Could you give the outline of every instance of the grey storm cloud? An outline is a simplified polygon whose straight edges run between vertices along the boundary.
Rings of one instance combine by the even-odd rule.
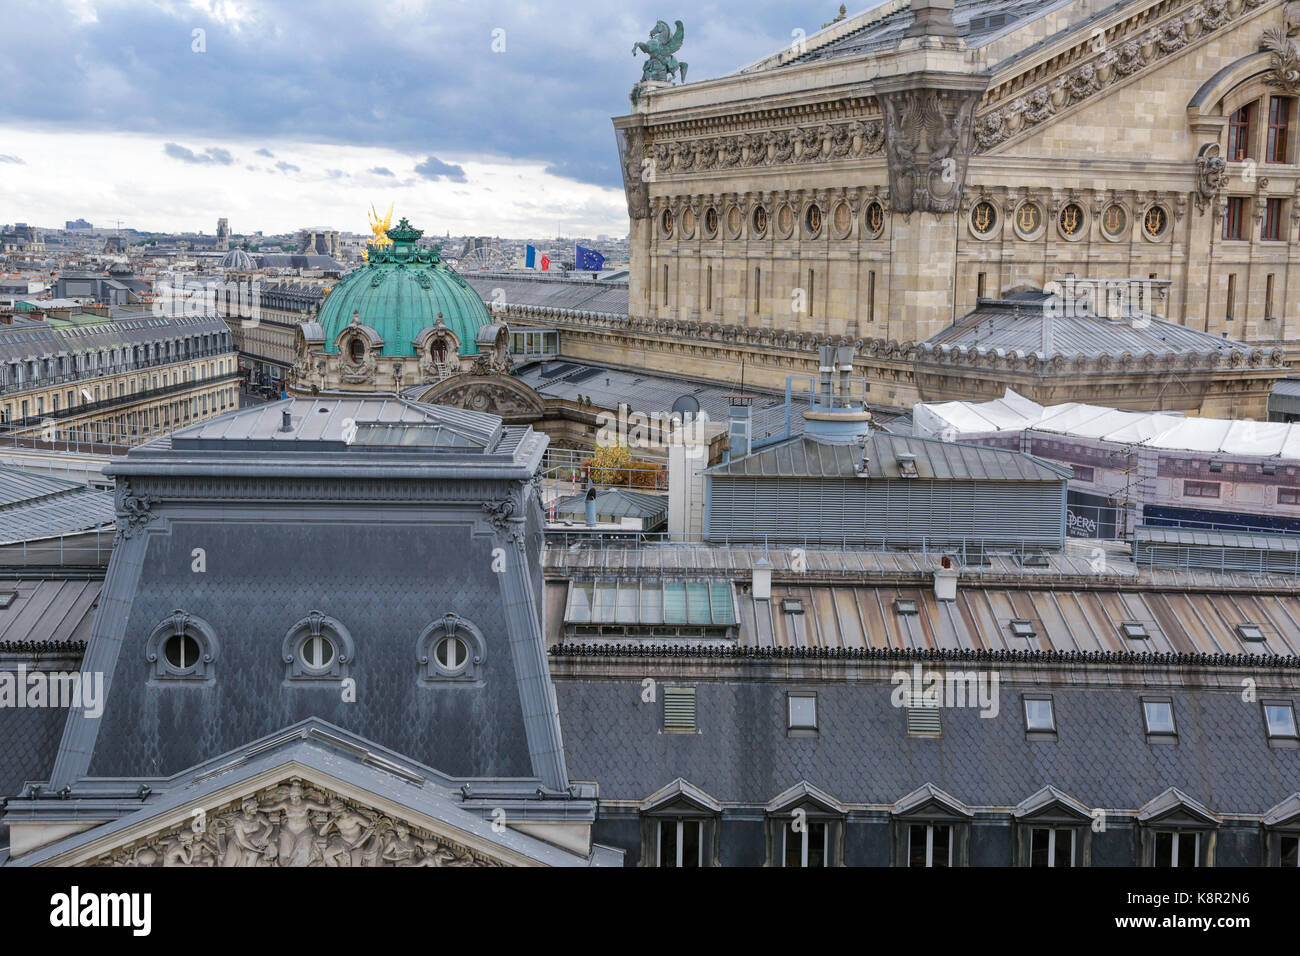
[[[300,172],[301,170],[299,166],[283,161],[281,161],[276,163],[276,168],[285,173],[294,172]]]
[[[164,145],[164,153],[170,157],[189,164],[222,165],[231,165],[234,161],[230,151],[221,148],[210,147],[201,153],[197,153],[190,149],[173,142],[169,142]]]
[[[433,180],[439,180],[443,179],[454,182],[467,182],[463,167],[446,163],[433,156],[428,156],[425,160],[415,166],[415,172],[425,178]]]
[[[217,21],[197,5],[128,3],[97,4],[93,23],[62,17],[57,30],[50,30],[47,0],[5,0],[0,43],[0,123],[87,132],[139,133],[182,142],[188,137],[230,142],[299,142],[382,147],[423,159],[433,131],[442,154],[532,162],[569,179],[616,188],[622,186],[611,117],[630,112],[628,97],[645,57],[630,52],[663,14],[651,0],[587,6],[577,18],[562,0],[539,0],[530,4],[425,4],[421,15],[411,15],[410,4],[376,5],[360,16],[353,0],[318,0],[307,17],[301,4],[282,0],[261,0],[243,24]],[[723,75],[788,45],[794,27],[813,34],[825,16],[800,12],[787,0],[706,0],[685,18],[686,40],[678,58],[689,62],[691,80]],[[208,54],[194,55],[187,38],[195,26],[207,30]],[[504,30],[504,52],[493,52],[494,29]],[[181,153],[179,161],[205,163],[206,153]],[[455,173],[434,173],[456,182]]]
[[[396,175],[391,170],[385,167],[374,167],[368,170],[369,173],[376,175],[392,177]]]

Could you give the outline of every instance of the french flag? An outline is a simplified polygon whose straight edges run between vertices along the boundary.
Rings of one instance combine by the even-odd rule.
[[[537,267],[538,254],[536,248],[531,245],[526,245],[525,264],[526,268],[532,269]],[[550,262],[549,257],[544,254],[540,255],[540,268],[548,271]]]

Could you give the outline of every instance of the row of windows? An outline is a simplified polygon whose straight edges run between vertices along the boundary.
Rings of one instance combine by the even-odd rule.
[[[1245,241],[1250,238],[1248,230],[1248,217],[1253,207],[1254,198],[1246,196],[1228,196],[1223,216],[1221,236],[1224,240]],[[1285,226],[1286,200],[1277,196],[1265,200],[1260,221],[1260,231],[1259,238],[1264,241],[1285,241],[1287,237]]]
[[[1193,480],[1184,480],[1183,485],[1183,493],[1184,497],[1205,498],[1219,498],[1221,494],[1221,482],[1216,482]],[[1276,486],[1276,503],[1280,505],[1300,505],[1300,488],[1288,486]]]
[[[46,396],[5,403],[0,410],[0,423],[21,422],[34,415],[38,417],[47,414]],[[234,405],[234,388],[230,387],[211,393],[210,403],[208,394],[193,397],[189,402],[190,410],[184,412],[184,416],[208,414],[210,404],[212,412],[218,409],[218,401],[222,409]],[[105,387],[102,399],[100,386],[95,386],[92,393],[87,387],[89,398],[83,394],[81,405],[95,404],[103,400],[127,399],[140,394],[133,381],[116,383],[116,393],[112,382]],[[164,374],[161,387],[155,374],[149,386],[145,378],[140,379],[141,391],[152,391],[160,387],[165,388],[190,383],[188,373],[183,383],[180,375],[171,376]],[[49,395],[50,402],[49,411],[54,414],[77,407],[75,390],[67,390],[65,404],[61,404],[61,396],[56,392]],[[127,420],[139,415],[141,420],[137,424],[148,424],[142,420],[148,416],[142,411],[104,420],[125,425],[130,424]],[[176,420],[180,422],[182,407],[187,405],[184,401],[173,404],[177,410]],[[65,430],[59,427],[54,434],[54,440],[63,440]],[[194,377],[193,382],[205,381],[210,376],[206,375]],[[158,425],[158,412],[155,406],[154,425]]]
[[[810,819],[806,814],[797,814],[788,819],[769,821],[775,834],[769,858],[771,865],[802,868],[832,866],[842,851],[842,821]],[[709,828],[717,825],[715,819],[683,818],[653,818],[653,866],[694,868],[710,865],[706,850]],[[1084,866],[1083,847],[1088,828],[1081,826],[1039,826],[1020,823],[1018,835],[1025,847],[1017,862],[1033,868],[1067,868]],[[960,865],[957,848],[968,824],[924,823],[902,823],[899,836],[905,841],[901,865],[918,868],[948,868]],[[1142,865],[1165,868],[1195,868],[1206,864],[1202,830],[1155,829],[1148,832]],[[1300,834],[1275,833],[1276,858],[1268,861],[1283,867],[1300,867]]]
[[[128,370],[138,364],[172,360],[178,361],[226,351],[231,348],[230,335],[215,333],[173,342],[87,351],[79,354],[12,362],[0,366],[0,384],[11,385],[31,383],[86,372],[106,373],[115,370]]]
[[[207,681],[215,678],[215,666],[219,656],[219,643],[215,630],[203,618],[179,610],[155,628],[146,645],[146,657],[153,665],[152,679],[163,681]],[[287,679],[295,681],[339,681],[347,677],[356,657],[355,645],[348,629],[339,621],[316,610],[290,627],[281,644]],[[426,627],[417,639],[415,651],[425,680],[476,680],[486,657],[486,644],[476,625],[450,612]]]
[[[697,719],[696,688],[691,686],[664,686],[663,731],[667,733],[697,733]],[[909,735],[934,737],[941,736],[940,706],[938,699],[922,692],[911,692],[905,700],[906,724]],[[1178,735],[1172,698],[1146,695],[1141,701],[1145,735],[1153,742],[1174,741]],[[786,693],[786,727],[791,735],[815,734],[820,731],[817,691],[791,691]],[[1055,737],[1058,731],[1053,698],[1050,694],[1026,694],[1021,697],[1025,733],[1032,738]],[[1264,729],[1269,740],[1284,742],[1300,741],[1294,703],[1288,699],[1260,701]],[[1144,626],[1134,621],[1130,626],[1145,633]],[[971,700],[975,701],[975,690],[971,688]]]

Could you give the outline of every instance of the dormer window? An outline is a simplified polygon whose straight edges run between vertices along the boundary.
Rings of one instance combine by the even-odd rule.
[[[481,678],[481,668],[486,658],[486,643],[482,633],[474,624],[457,614],[449,612],[425,628],[417,642],[417,657],[422,667],[421,679],[426,683],[455,682],[472,682]]]
[[[364,343],[358,338],[354,338],[350,340],[348,347],[350,361],[360,364],[364,359],[365,349]]]
[[[354,657],[354,646],[349,633],[341,622],[314,609],[309,615],[298,622],[287,632],[282,643],[282,655],[286,668],[286,678],[290,681],[337,681],[347,677]]]
[[[213,678],[213,665],[217,657],[217,642],[214,630],[201,618],[177,608],[170,618],[156,626],[146,644],[146,658],[152,666],[152,678],[158,681],[204,681]]]

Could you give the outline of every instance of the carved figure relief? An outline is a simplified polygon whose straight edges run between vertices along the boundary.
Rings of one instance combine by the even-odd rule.
[[[108,866],[305,867],[448,866],[499,866],[503,864],[446,838],[322,790],[296,778],[192,818],[91,861],[89,865]]]
[[[886,147],[890,181],[891,200],[895,211],[906,214],[916,211],[942,213],[956,210],[960,201],[973,129],[973,112],[980,93],[975,90],[919,89],[882,93],[880,97],[886,116]]]

